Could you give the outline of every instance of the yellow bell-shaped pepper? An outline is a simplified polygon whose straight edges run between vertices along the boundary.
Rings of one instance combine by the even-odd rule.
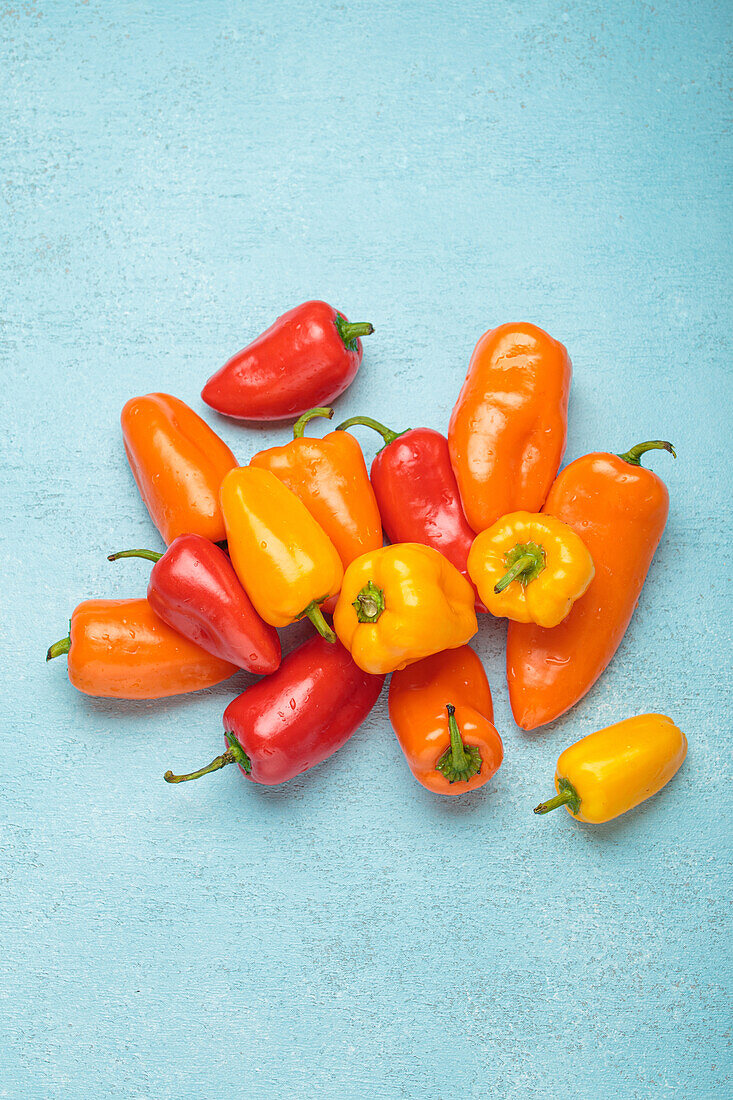
[[[467,570],[485,606],[495,617],[505,617],[521,623],[533,622],[548,628],[556,626],[566,617],[573,603],[587,590],[595,571],[590,554],[578,535],[566,524],[552,516],[520,511],[506,515],[476,537],[469,552]]]
[[[339,592],[343,574],[341,560],[332,542],[295,494],[269,471],[250,466],[232,469],[223,479],[220,496],[227,536],[229,554],[236,573],[257,611],[266,622],[276,627],[283,627],[305,616],[309,617],[320,634],[335,643],[336,637],[324,619],[319,604]]]
[[[596,824],[609,821],[626,812],[655,794],[675,775],[686,757],[688,740],[670,718],[660,714],[646,714],[622,721],[591,734],[566,749],[559,758],[555,775],[556,796],[535,808],[535,814],[544,814],[564,804],[575,820]]]
[[[432,654],[464,645],[477,632],[477,620],[474,608],[475,594],[470,584],[448,560],[435,549],[421,544],[404,542],[375,550],[359,556],[347,568],[334,614],[334,626],[338,637],[361,669],[371,674],[385,674],[404,667]]]

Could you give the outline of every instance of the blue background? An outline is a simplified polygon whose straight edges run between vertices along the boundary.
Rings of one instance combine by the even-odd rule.
[[[52,3],[7,4],[1,13],[3,330],[3,634],[0,1014],[3,1026],[0,1096],[72,1098],[368,1097],[403,1098],[723,1096],[730,1067],[726,1013],[730,731],[729,518],[731,361],[728,47],[732,12],[728,3],[444,2]],[[104,560],[113,548],[160,543],[133,485],[120,442],[118,412],[131,394],[170,390],[202,412],[199,388],[216,367],[288,307],[314,296],[376,326],[358,380],[337,404],[338,416],[370,412],[398,428],[426,423],[444,430],[474,343],[485,329],[506,320],[532,319],[567,344],[575,366],[567,457],[656,437],[673,439],[680,458],[649,457],[671,489],[671,517],[636,614],[610,670],[580,705],[548,729],[524,735],[511,722],[503,673],[504,624],[483,621],[476,644],[489,672],[507,760],[488,788],[466,798],[439,801],[412,781],[387,721],[385,700],[337,757],[283,789],[256,789],[232,768],[185,788],[164,785],[162,771],[199,765],[220,750],[220,713],[247,678],[175,701],[131,704],[85,699],[68,685],[63,659],[45,667],[44,654],[82,597],[144,594],[149,565]],[[669,713],[689,735],[690,756],[678,778],[650,803],[608,827],[581,827],[562,812],[541,821],[530,810],[552,787],[553,764],[564,745],[613,720],[653,709]],[[252,430],[207,414],[241,459],[287,436],[287,428]],[[369,460],[378,442],[362,434]]]

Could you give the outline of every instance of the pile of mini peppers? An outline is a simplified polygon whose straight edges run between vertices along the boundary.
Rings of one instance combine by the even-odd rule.
[[[467,643],[478,631],[477,613],[508,619],[507,682],[514,719],[526,731],[549,723],[577,704],[607,667],[627,629],[667,519],[669,500],[665,484],[641,464],[648,450],[675,451],[668,441],[645,441],[620,454],[592,453],[558,471],[565,448],[571,365],[565,346],[531,323],[505,324],[483,334],[474,351],[445,436],[429,427],[394,430],[368,416],[351,417],[320,439],[305,434],[312,420],[333,417],[332,403],[352,382],[363,358],[362,338],[374,332],[371,323],[354,323],[323,301],[308,301],[285,314],[206,382],[201,398],[219,413],[249,422],[295,419],[291,441],[256,453],[244,467],[199,415],[176,397],[158,392],[127,401],[121,416],[124,448],[140,494],[168,549],[123,549],[108,558],[142,557],[153,562],[146,598],[84,601],[73,613],[68,636],[49,647],[47,660],[67,653],[69,681],[84,694],[123,699],[154,699],[211,687],[243,668],[261,678],[231,702],[223,714],[225,751],[197,772],[164,775],[169,783],[185,782],[234,762],[253,783],[281,784],[326,759],[348,740],[372,709],[389,674],[389,716],[409,768],[420,784],[439,795],[459,795],[487,784],[503,762],[503,743],[493,721],[492,695],[483,665]],[[559,757],[554,797],[535,808],[539,815],[562,805],[579,821],[605,823],[656,793],[678,770],[686,756],[686,736],[664,715],[650,714],[623,720],[576,742]],[[316,633],[283,658],[278,630],[307,617]],[[353,427],[376,429],[385,442],[368,471]]]

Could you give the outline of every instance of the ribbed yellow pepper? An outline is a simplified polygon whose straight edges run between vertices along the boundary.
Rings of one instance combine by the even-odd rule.
[[[534,812],[541,815],[564,804],[575,820],[596,824],[609,821],[626,812],[655,794],[675,775],[686,757],[688,740],[670,718],[660,714],[646,714],[622,721],[591,734],[566,749],[558,760],[555,779],[557,796],[537,807]]]
[[[476,633],[475,594],[470,584],[444,556],[430,546],[403,542],[360,555],[346,570],[339,599],[334,614],[334,626],[338,637],[361,669],[372,674],[386,674],[433,654],[463,645]]]
[[[332,542],[295,494],[269,471],[251,466],[232,469],[223,480],[220,494],[230,557],[236,573],[260,616],[274,627],[283,627],[305,616],[309,617],[318,631],[330,641],[336,642],[335,634],[325,622],[319,604],[339,591],[343,574],[341,560]]]
[[[469,553],[467,568],[485,606],[494,616],[505,617],[521,623],[533,622],[547,628],[557,626],[567,615],[574,601],[584,594],[594,576],[594,566],[589,552],[577,534],[566,524],[551,516],[520,511],[506,515],[476,537]]]

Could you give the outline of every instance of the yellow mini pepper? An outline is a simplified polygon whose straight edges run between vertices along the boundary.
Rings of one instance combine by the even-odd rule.
[[[337,639],[323,617],[319,604],[339,591],[343,575],[341,560],[332,542],[295,494],[269,471],[252,467],[232,469],[224,478],[221,488],[221,506],[226,528],[229,553],[235,571],[258,613],[268,623],[276,627],[283,627],[305,616],[309,617],[320,634],[334,643]]]
[[[464,645],[477,632],[477,620],[474,608],[475,594],[470,584],[444,556],[431,547],[415,543],[403,543],[381,548],[361,555],[347,567],[334,616],[334,627],[339,638],[362,670],[372,674],[385,674],[404,667],[432,654]]]
[[[590,554],[578,535],[566,524],[552,516],[520,511],[506,515],[476,537],[469,552],[467,568],[485,606],[495,617],[505,617],[521,623],[533,622],[547,629],[556,626],[567,616],[573,603],[587,590],[595,571]]]
[[[669,717],[659,714],[646,714],[622,721],[587,736],[564,751],[558,760],[555,779],[557,795],[534,809],[535,814],[544,814],[564,804],[575,820],[596,824],[609,821],[626,812],[655,794],[675,775],[686,757],[687,739]]]

